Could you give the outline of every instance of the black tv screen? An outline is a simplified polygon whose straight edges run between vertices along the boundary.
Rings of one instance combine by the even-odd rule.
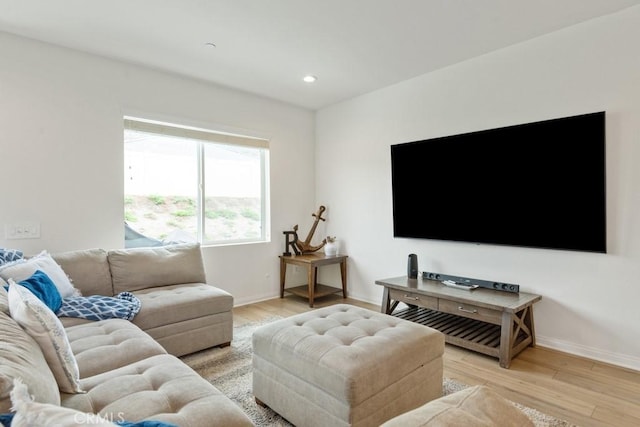
[[[566,250],[606,253],[606,220],[605,111],[580,115],[391,145],[391,158],[394,237],[429,239]]]

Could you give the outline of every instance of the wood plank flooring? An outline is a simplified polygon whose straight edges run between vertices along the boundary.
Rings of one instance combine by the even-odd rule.
[[[564,353],[543,347],[527,348],[513,360],[509,369],[500,368],[497,359],[447,344],[444,357],[444,376],[469,385],[486,384],[508,399],[568,421],[581,427],[600,426],[640,426],[640,372]],[[277,298],[234,308],[234,322],[236,326],[276,316],[286,317],[311,310],[306,300],[294,295],[287,295],[284,299]],[[380,306],[352,299],[343,299],[337,295],[330,295],[316,301],[315,307],[318,308],[338,303],[347,303],[380,312]]]

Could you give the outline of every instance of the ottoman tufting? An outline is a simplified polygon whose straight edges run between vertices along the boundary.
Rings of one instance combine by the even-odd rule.
[[[292,423],[299,426],[376,426],[400,414],[420,406],[442,395],[444,335],[437,330],[399,318],[346,304],[338,304],[283,319],[258,328],[253,335],[253,393],[258,403],[268,406]]]

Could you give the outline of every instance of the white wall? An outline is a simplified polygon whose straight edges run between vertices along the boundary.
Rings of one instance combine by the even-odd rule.
[[[326,231],[339,236],[343,250],[350,256],[349,287],[353,297],[379,303],[383,290],[373,282],[377,279],[406,275],[407,254],[418,253],[419,269],[483,279],[519,283],[522,291],[542,294],[543,298],[534,308],[538,344],[634,368],[640,369],[640,158],[640,56],[637,49],[640,36],[640,6],[579,25],[434,72],[321,110],[317,113],[316,172],[317,201],[327,204],[332,214]],[[390,144],[597,111],[607,111],[607,175],[608,255],[393,238],[390,171]],[[416,183],[415,192],[416,202],[429,199],[429,166],[424,164],[424,182]]]
[[[299,222],[303,230],[312,221],[311,214],[315,210],[314,179],[314,160],[315,118],[312,112],[244,93],[29,40],[0,32],[0,162],[2,181],[0,185],[0,247],[18,248],[30,255],[44,249],[52,252],[99,247],[107,249],[123,247],[123,115],[131,115],[263,137],[270,140],[272,242],[264,244],[203,248],[207,273],[211,282],[231,292],[238,304],[275,296],[279,293],[278,255],[283,252],[283,232]],[[24,221],[35,221],[41,224],[41,239],[5,240],[4,225]]]

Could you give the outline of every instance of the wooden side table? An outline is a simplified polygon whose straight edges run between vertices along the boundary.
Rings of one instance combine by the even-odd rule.
[[[313,307],[315,298],[324,296],[339,292],[340,288],[333,287],[317,283],[317,268],[326,265],[339,264],[341,276],[343,298],[347,298],[347,255],[339,255],[328,256],[323,253],[309,253],[311,254],[293,255],[289,256],[283,255],[279,256],[280,260],[280,297],[283,298],[286,291],[308,299],[310,307]],[[308,280],[309,284],[285,289],[286,271],[288,264],[302,266],[307,268]]]

